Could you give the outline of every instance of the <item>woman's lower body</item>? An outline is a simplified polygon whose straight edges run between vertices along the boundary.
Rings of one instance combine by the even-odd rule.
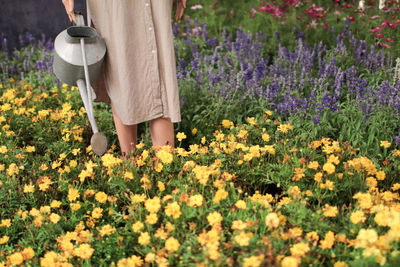
[[[180,121],[180,108],[176,74],[176,67],[174,51],[171,16],[172,12],[172,0],[88,0],[88,17],[93,25],[106,42],[107,52],[103,68],[103,77],[94,86],[96,97],[95,101],[107,102],[112,104],[113,115],[122,153],[130,153],[136,144],[137,134],[137,124],[146,121],[150,121],[150,129],[154,146],[163,145],[174,145],[173,123]]]

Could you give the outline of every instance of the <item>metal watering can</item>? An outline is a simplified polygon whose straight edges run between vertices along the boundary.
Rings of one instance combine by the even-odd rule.
[[[54,53],[53,70],[57,78],[62,82],[72,86],[78,86],[80,94],[90,122],[93,134],[91,138],[91,144],[93,152],[100,156],[106,152],[107,148],[107,139],[105,135],[99,131],[95,120],[93,111],[91,83],[96,81],[99,77],[101,72],[101,67],[106,51],[106,46],[104,41],[97,33],[95,29],[84,25],[84,19],[82,15],[76,13],[77,24],[68,28],[60,33],[55,39],[54,48]]]

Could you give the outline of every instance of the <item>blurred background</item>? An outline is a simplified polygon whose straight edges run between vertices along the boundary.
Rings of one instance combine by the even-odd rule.
[[[47,38],[53,38],[61,31],[70,25],[68,18],[61,0],[15,0],[11,1],[7,0],[0,0],[0,16],[1,20],[0,27],[0,34],[4,34],[8,41],[8,49],[21,47],[20,46],[19,36],[28,33],[37,38],[41,38],[42,34],[45,34]],[[86,12],[86,0],[75,0],[76,10]]]

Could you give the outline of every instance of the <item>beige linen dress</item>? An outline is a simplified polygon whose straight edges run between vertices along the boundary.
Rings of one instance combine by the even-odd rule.
[[[96,96],[95,100],[108,103],[112,102],[118,116],[125,125],[131,125],[161,117],[170,118],[173,123],[181,121],[179,97],[176,74],[176,64],[175,59],[171,17],[172,13],[173,0],[87,0],[88,19],[105,41],[107,48],[107,52],[103,66],[103,74],[99,81],[93,85]]]

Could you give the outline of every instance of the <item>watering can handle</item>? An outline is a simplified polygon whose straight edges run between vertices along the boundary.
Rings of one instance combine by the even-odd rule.
[[[84,17],[81,12],[77,12],[75,13],[76,19],[76,26],[85,26]]]

